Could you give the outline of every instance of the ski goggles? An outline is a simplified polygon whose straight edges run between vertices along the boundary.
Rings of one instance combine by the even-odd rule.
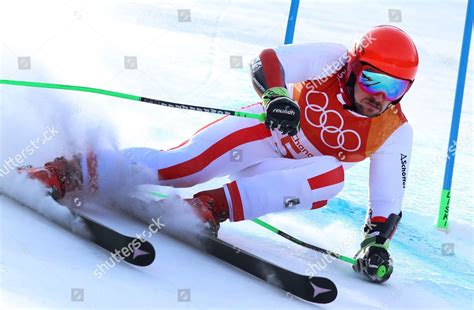
[[[386,74],[373,68],[366,66],[364,66],[360,72],[357,79],[358,84],[362,90],[371,95],[375,95],[380,93],[384,94],[386,100],[395,101],[399,99],[406,93],[409,88],[411,83],[410,81],[393,77]]]

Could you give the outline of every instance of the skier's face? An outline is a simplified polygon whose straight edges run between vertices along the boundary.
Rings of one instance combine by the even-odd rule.
[[[354,88],[354,94],[356,111],[360,114],[364,115],[368,117],[375,117],[380,115],[387,109],[391,102],[391,101],[386,100],[384,94],[381,93],[373,95],[369,94],[365,92],[359,87],[358,83],[355,83]]]

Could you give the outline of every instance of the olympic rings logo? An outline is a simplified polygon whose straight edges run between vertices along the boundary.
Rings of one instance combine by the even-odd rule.
[[[351,153],[360,149],[362,142],[360,135],[355,131],[351,129],[344,129],[344,120],[340,113],[335,110],[327,109],[329,102],[327,94],[323,92],[315,91],[309,91],[306,95],[306,99],[307,105],[305,109],[305,117],[310,125],[316,128],[321,128],[320,137],[322,142],[328,147],[334,149],[341,149]],[[324,106],[310,103],[308,99],[311,94],[322,94],[326,100]],[[346,147],[346,142],[350,137],[350,135],[354,135],[357,141],[357,146],[353,148]],[[333,114],[339,119],[339,126],[334,126],[335,122],[331,125],[326,125],[328,121],[328,115],[330,115]],[[318,123],[313,122],[308,115],[309,110],[320,114]],[[327,141],[327,134],[337,134],[336,141],[337,145],[333,145]]]

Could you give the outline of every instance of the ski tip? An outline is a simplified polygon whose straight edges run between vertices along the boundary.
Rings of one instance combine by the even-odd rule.
[[[155,250],[153,246],[150,242],[146,241],[142,241],[138,239],[134,239],[131,243],[133,250],[131,254],[124,259],[131,264],[144,267],[152,264],[154,260],[156,255]]]
[[[331,302],[335,300],[337,296],[338,292],[336,285],[330,280],[326,278],[318,277],[310,277],[309,279],[311,295],[309,297],[309,301],[316,303],[326,304]]]

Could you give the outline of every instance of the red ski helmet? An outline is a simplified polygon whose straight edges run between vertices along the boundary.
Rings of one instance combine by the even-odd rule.
[[[354,48],[349,54],[346,79],[347,78],[348,86],[352,88],[354,84],[355,77],[360,73],[362,66],[367,65],[371,66],[393,77],[401,79],[409,80],[411,84],[414,80],[417,72],[419,59],[417,49],[411,38],[403,31],[395,26],[385,25],[381,25],[372,28],[367,32],[355,43]]]
[[[362,36],[360,40],[355,45],[349,61],[350,71],[354,70],[358,63],[366,63],[390,75],[395,77],[412,81],[415,79],[418,67],[418,53],[415,45],[411,38],[402,30],[394,26],[385,25],[381,25],[372,28]]]

